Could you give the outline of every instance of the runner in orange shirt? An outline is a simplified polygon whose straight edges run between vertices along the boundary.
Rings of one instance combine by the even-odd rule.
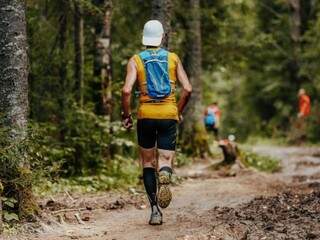
[[[298,118],[302,118],[307,117],[310,115],[311,111],[311,103],[310,98],[307,94],[305,90],[306,89],[300,89],[298,93],[299,101],[299,109]]]

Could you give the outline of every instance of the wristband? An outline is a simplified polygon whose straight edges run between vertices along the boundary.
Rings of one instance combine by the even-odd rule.
[[[122,119],[132,118],[130,117],[132,116],[131,113],[128,115],[126,117],[123,111],[121,115],[122,117]]]

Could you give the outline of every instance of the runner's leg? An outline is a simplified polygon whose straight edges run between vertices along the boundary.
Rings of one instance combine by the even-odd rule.
[[[152,208],[152,206],[157,204],[156,197],[157,190],[156,171],[155,165],[156,159],[156,155],[155,148],[147,149],[140,147],[140,157],[143,167],[143,178],[144,184],[151,206]]]
[[[213,129],[214,135],[216,140],[219,140],[219,129],[215,127]]]
[[[172,168],[173,160],[175,155],[175,151],[168,150],[158,149],[158,154],[159,168],[159,172],[164,171],[166,171],[172,174]]]
[[[169,188],[169,185],[171,181],[172,169],[172,165],[175,154],[176,142],[177,126],[177,122],[174,120],[158,120],[157,129],[158,130],[157,135],[157,140],[159,168],[159,184],[158,199],[160,207],[165,208],[170,204],[172,197],[171,192]]]
[[[177,129],[177,121],[173,120],[158,120],[157,129],[157,145],[159,157],[158,156],[159,166],[159,171],[161,171],[165,169],[170,172],[172,173],[172,164],[175,154],[176,145]]]
[[[152,120],[142,119],[144,120],[138,120],[137,128],[138,136],[138,142],[140,147],[139,149],[140,155],[140,159],[142,163],[143,169],[143,179],[145,188],[147,193],[151,208],[151,215],[150,219],[149,224],[153,225],[157,225],[162,224],[162,214],[158,207],[157,200],[157,190],[156,167],[156,150],[155,146],[156,142],[156,130],[154,124]]]

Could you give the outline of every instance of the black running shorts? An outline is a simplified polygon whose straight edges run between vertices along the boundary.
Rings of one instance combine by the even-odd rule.
[[[152,148],[156,146],[158,149],[169,150],[174,151],[176,147],[177,127],[177,120],[159,119],[139,119],[137,123],[137,127],[138,143],[140,147],[148,149]]]

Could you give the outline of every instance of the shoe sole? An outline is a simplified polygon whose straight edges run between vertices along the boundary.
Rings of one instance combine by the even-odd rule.
[[[162,225],[164,223],[161,221],[159,222],[149,222],[149,225],[154,225],[152,226],[157,225]]]
[[[172,194],[169,187],[170,181],[170,176],[166,175],[160,175],[159,178],[159,184],[158,199],[158,203],[161,208],[167,208],[169,205],[172,199]]]
[[[161,215],[153,218],[151,216],[150,222],[149,220],[149,225],[162,225],[163,221],[162,220],[162,213]]]

